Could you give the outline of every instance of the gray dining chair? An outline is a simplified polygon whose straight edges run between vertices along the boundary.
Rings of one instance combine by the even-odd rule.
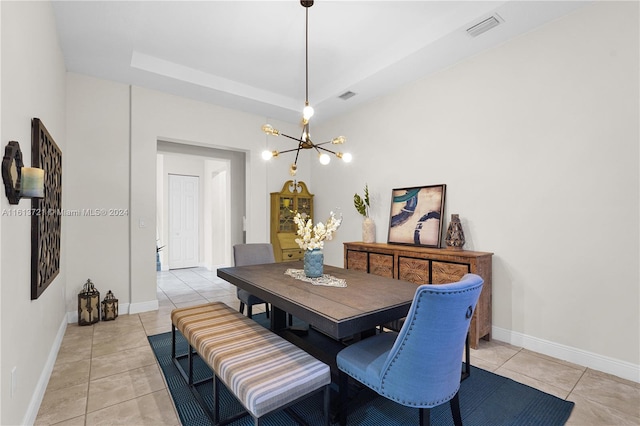
[[[233,246],[234,256],[234,262],[235,266],[242,266],[271,263],[275,263],[275,259],[272,244],[268,243],[251,243],[247,244],[238,244]],[[264,303],[267,319],[270,311],[268,303],[244,290],[237,288],[237,296],[240,301],[239,313],[244,313],[244,307],[247,306],[247,317],[252,318],[252,306]]]
[[[347,388],[349,376],[383,396],[402,405],[419,408],[420,425],[430,425],[430,409],[449,401],[455,425],[462,426],[458,393],[460,385],[463,348],[474,310],[482,289],[483,279],[476,274],[466,274],[459,282],[441,285],[422,285],[418,287],[405,322],[399,332],[385,332],[354,343],[339,352],[336,359],[339,372],[339,383],[341,404],[340,425],[346,424]]]

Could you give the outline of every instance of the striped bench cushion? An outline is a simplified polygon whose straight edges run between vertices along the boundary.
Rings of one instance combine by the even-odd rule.
[[[259,417],[298,399],[329,384],[331,380],[329,367],[289,342],[221,302],[215,302],[210,304],[174,309],[171,315],[173,323],[227,387],[253,416]]]

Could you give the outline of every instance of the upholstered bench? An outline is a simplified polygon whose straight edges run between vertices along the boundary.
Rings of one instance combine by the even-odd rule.
[[[328,366],[279,336],[221,302],[212,303],[172,310],[172,354],[175,364],[179,366],[175,348],[175,331],[177,327],[189,344],[188,354],[189,366],[186,378],[193,385],[193,362],[192,357],[194,349],[214,372],[214,411],[212,415],[214,423],[218,423],[219,411],[218,380],[222,381],[237,398],[254,419],[256,425],[260,425],[260,418],[266,414],[285,407],[318,391],[324,391],[324,415],[328,425],[329,386],[331,379],[330,370]]]

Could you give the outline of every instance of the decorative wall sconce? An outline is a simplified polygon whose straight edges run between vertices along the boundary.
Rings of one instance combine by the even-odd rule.
[[[5,192],[10,204],[18,204],[21,198],[44,198],[44,170],[40,168],[30,168],[24,167],[20,146],[17,141],[10,141],[5,148],[5,152],[2,163],[2,176],[5,187]]]
[[[110,289],[102,302],[102,320],[104,321],[115,320],[118,316],[118,300],[113,294]]]
[[[100,321],[100,295],[99,291],[95,289],[94,285],[89,278],[85,284],[84,283],[83,289],[78,295],[78,322],[80,326],[90,325]]]
[[[10,141],[5,148],[5,152],[2,163],[2,176],[5,187],[5,192],[10,204],[18,204],[20,197],[21,176],[23,166],[22,153],[18,141]]]

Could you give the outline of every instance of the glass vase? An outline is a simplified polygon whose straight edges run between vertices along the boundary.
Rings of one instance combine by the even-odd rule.
[[[312,250],[306,250],[304,254],[304,272],[307,277],[312,278],[316,278],[322,276],[323,272],[323,264],[324,258],[323,253],[321,249],[314,249]]]

